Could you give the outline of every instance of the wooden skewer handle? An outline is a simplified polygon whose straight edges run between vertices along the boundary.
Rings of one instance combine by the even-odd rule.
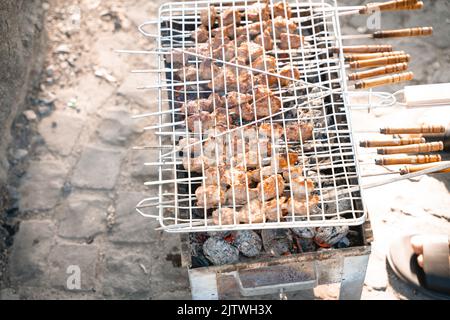
[[[388,84],[392,84],[412,80],[414,76],[412,72],[406,72],[398,74],[397,74],[371,79],[362,80],[355,83],[355,88],[358,89],[364,89],[371,88]]]
[[[440,162],[443,158],[439,155],[414,155],[416,156],[396,157],[387,157],[374,160],[377,165],[389,165],[410,164],[423,164],[427,163]]]
[[[367,14],[372,13],[378,10],[381,11],[388,11],[411,10],[417,10],[423,8],[423,2],[416,0],[393,0],[388,2],[380,3],[371,3],[367,4],[364,8],[360,9],[360,14]]]
[[[406,145],[425,143],[426,142],[425,138],[418,137],[420,138],[403,138],[399,139],[381,140],[369,140],[361,141],[360,144],[361,147],[369,148],[378,147],[401,146]]]
[[[344,53],[372,53],[385,52],[389,52],[393,51],[393,46],[391,45],[358,45],[354,46],[346,46],[342,47]],[[333,49],[335,53],[339,53],[340,52],[340,48],[333,48]]]
[[[410,55],[408,54],[404,54],[406,55],[401,55],[385,57],[378,58],[374,59],[364,60],[354,61],[349,64],[351,69],[355,69],[373,67],[394,64],[398,63],[409,62],[410,60]]]
[[[403,55],[407,54],[403,51],[392,51],[394,52],[390,52],[370,53],[354,54],[346,55],[344,60],[348,61],[367,60],[379,58],[393,56]]]
[[[440,133],[445,133],[446,129],[446,127],[441,125],[424,125],[417,127],[413,127],[393,128],[389,127],[381,128],[380,131],[381,134],[419,134]]]
[[[425,143],[419,144],[409,145],[394,147],[385,147],[377,149],[377,153],[379,154],[386,155],[392,154],[413,153],[423,153],[441,151],[443,150],[443,142],[433,142],[429,143]]]
[[[397,64],[389,65],[376,68],[365,71],[358,72],[352,73],[347,76],[350,81],[354,81],[368,78],[373,77],[385,75],[403,71],[407,70],[409,64],[405,63],[399,63]]]
[[[400,169],[400,174],[403,175],[410,173],[412,173],[427,169],[434,167],[434,166],[443,164],[450,163],[446,161],[442,162],[438,163],[440,164],[432,163],[419,165],[415,165],[405,166],[404,168]],[[435,173],[450,173],[450,168],[446,169]]]
[[[414,28],[400,29],[392,30],[377,31],[373,35],[374,38],[389,38],[402,37],[423,36],[427,36],[432,35],[433,31],[433,27],[418,27]]]

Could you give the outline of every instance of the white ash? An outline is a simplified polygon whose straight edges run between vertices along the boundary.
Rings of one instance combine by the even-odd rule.
[[[239,250],[224,240],[220,238],[214,237],[210,237],[203,245],[203,252],[205,256],[212,264],[217,265],[233,264],[239,261]]]
[[[280,256],[291,252],[293,238],[288,229],[264,229],[261,231],[261,235],[264,248],[266,252],[274,256]]]
[[[237,247],[240,252],[245,256],[250,257],[254,257],[258,256],[261,252],[262,246],[262,241],[260,237],[256,232],[248,230],[244,230],[242,231],[237,231],[233,234],[234,238],[233,245]]]

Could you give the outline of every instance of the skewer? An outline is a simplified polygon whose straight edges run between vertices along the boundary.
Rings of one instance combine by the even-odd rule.
[[[408,174],[421,172],[421,171],[436,167],[436,164],[432,163],[428,164],[418,165],[412,165],[406,166],[400,169],[400,175],[404,175]],[[450,173],[450,167],[448,167],[448,168],[436,171],[433,173]],[[445,162],[441,162],[441,164],[446,164],[450,166],[450,161],[443,161]]]
[[[388,165],[411,164],[423,164],[428,163],[439,162],[443,159],[442,158],[441,156],[437,154],[438,155],[417,155],[413,156],[395,157],[388,157],[377,159],[375,161],[376,165]]]
[[[342,47],[343,54],[344,53],[373,53],[388,52],[392,52],[393,50],[393,46],[391,45],[357,45],[355,46],[346,46]],[[335,53],[340,53],[341,48],[337,47],[333,47],[332,50]]]
[[[345,60],[351,62],[361,60],[368,60],[386,57],[406,55],[405,51],[391,51],[393,52],[389,52],[369,53],[363,53],[346,55],[344,56]]]
[[[359,81],[355,84],[355,89],[366,89],[384,85],[389,84],[400,83],[398,82],[408,81],[412,80],[414,76],[412,72],[403,72],[405,73],[396,74],[372,79],[368,79]]]
[[[403,138],[399,139],[381,140],[368,140],[362,141],[360,142],[360,146],[366,148],[381,147],[398,146],[424,143],[426,142],[425,138],[420,137],[418,138]]]
[[[364,71],[351,73],[347,76],[350,81],[360,80],[368,78],[390,74],[402,71],[407,70],[408,66],[409,65],[405,62],[401,63],[399,63],[375,68]]]
[[[360,14],[368,14],[372,13],[376,11],[389,11],[412,10],[419,10],[423,8],[423,2],[415,0],[395,0],[382,3],[370,3],[362,7],[359,11]]]
[[[443,149],[443,142],[433,142],[429,143],[426,143],[409,145],[394,147],[385,147],[377,149],[377,153],[379,154],[386,155],[390,154],[413,153],[420,153],[431,152],[442,151]]]
[[[373,67],[378,66],[382,66],[400,63],[410,62],[410,55],[408,54],[404,54],[402,55],[391,56],[372,59],[354,61],[349,64],[350,69],[356,69]]]
[[[381,134],[419,134],[440,133],[445,133],[446,127],[442,125],[421,125],[423,126],[415,127],[399,127],[401,128],[389,127],[381,128],[380,131]]]

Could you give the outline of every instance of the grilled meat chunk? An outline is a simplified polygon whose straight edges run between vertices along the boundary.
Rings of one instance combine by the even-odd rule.
[[[286,197],[281,197],[277,199],[276,198],[262,204],[262,209],[265,215],[267,221],[278,221],[279,216],[281,221],[284,215],[284,211],[283,209],[286,201]]]
[[[273,40],[270,32],[267,28],[263,33],[256,36],[254,42],[261,45],[264,49],[265,50],[269,51],[273,49]]]
[[[291,177],[292,179],[304,177],[303,176],[303,167],[301,166],[292,166],[289,168],[287,168],[283,170],[283,176],[285,180],[289,182]]]
[[[280,124],[276,123],[262,123],[259,127],[258,131],[260,136],[272,138],[272,135],[276,141],[278,139],[283,135],[283,128]]]
[[[268,3],[263,3],[257,2],[247,8],[246,12],[246,16],[249,21],[257,22],[262,21],[266,21],[270,19],[270,9]]]
[[[275,38],[280,39],[281,34],[286,33],[288,33],[288,29],[289,30],[289,34],[295,34],[297,29],[297,24],[291,20],[286,19],[280,16],[278,16],[272,20],[272,22],[275,32]]]
[[[239,210],[238,214],[239,222],[248,224],[249,223],[262,223],[264,220],[264,216],[263,212],[261,208],[261,204],[260,200],[256,199],[253,200],[246,204]]]
[[[235,43],[230,41],[230,42],[219,47],[213,51],[213,58],[218,59],[224,61],[231,61],[236,55],[236,49],[234,44]]]
[[[204,25],[200,25],[196,30],[192,31],[191,35],[195,42],[198,43],[203,43],[208,41],[209,39],[209,33],[207,29]]]
[[[220,15],[219,20],[219,24],[223,26],[231,25],[235,25],[237,26],[241,23],[241,18],[239,10],[233,9],[232,8],[226,10]]]
[[[281,101],[279,97],[275,96],[269,88],[265,87],[258,87],[255,91],[255,101],[254,103],[256,107],[256,114],[258,118],[262,118],[277,113],[281,108]]]
[[[252,60],[252,68],[260,70],[265,71],[273,69],[276,69],[276,66],[277,62],[275,57],[268,55],[262,55],[257,58],[258,59]]]
[[[319,203],[319,196],[315,195],[310,197],[309,198],[307,202],[306,199],[301,200],[297,200],[290,198],[287,201],[284,205],[284,209],[289,213],[287,214],[293,214],[296,216],[303,216],[307,215],[308,211],[312,211],[310,210]]]
[[[207,186],[199,186],[195,192],[198,206],[203,208],[207,208],[207,209],[216,207],[220,204],[225,203],[226,197],[225,193],[223,189],[215,185],[211,185]]]
[[[301,78],[301,74],[299,70],[295,67],[288,65],[287,65],[280,70],[279,74],[282,76],[295,79],[298,80]],[[279,78],[280,80],[280,84],[283,86],[287,86],[290,84],[294,83],[294,81],[283,78]]]
[[[258,197],[260,201],[267,201],[277,197],[277,198],[281,197],[284,191],[285,184],[282,176],[278,174],[277,175],[273,175],[265,179],[258,184],[257,188],[259,193],[259,197]]]
[[[227,203],[229,205],[233,205],[233,200],[235,205],[243,205],[253,200],[258,198],[258,190],[254,188],[249,188],[247,185],[243,184],[238,184],[229,188],[226,193]]]
[[[275,3],[273,6],[273,16],[276,17],[280,17],[289,19],[292,18],[292,11],[287,1],[282,1]]]
[[[251,59],[251,61],[255,61],[258,57],[262,56],[264,52],[264,50],[262,46],[254,42],[243,42],[237,51],[237,57],[243,59],[247,64]]]
[[[217,65],[210,60],[209,59],[205,59],[205,60],[201,62],[198,69],[199,77],[202,80],[212,80],[213,76],[215,76],[219,74],[221,70]]]
[[[292,34],[282,33],[280,36],[280,46],[279,44],[280,49],[285,50],[296,49],[300,48],[305,38],[297,34]]]
[[[183,104],[180,110],[181,113],[184,114],[191,115],[196,114],[202,111],[212,112],[213,108],[212,101],[208,99],[199,99],[197,100],[191,100]]]
[[[231,109],[252,101],[254,97],[250,94],[241,93],[234,91],[233,92],[229,92],[226,96],[226,100],[229,108]]]
[[[235,213],[234,209],[230,208],[225,208],[223,207],[214,211],[213,210],[212,216],[213,220],[213,224],[218,225],[222,224],[223,225],[227,225],[234,224],[234,217]],[[236,223],[239,224],[239,220],[237,218],[238,215],[236,213],[236,219],[237,219]]]
[[[288,141],[295,142],[300,142],[300,141],[304,142],[311,139],[312,138],[314,126],[310,123],[290,123],[290,124],[286,126],[286,138]]]
[[[216,8],[212,5],[211,5],[206,9],[201,11],[203,12],[200,13],[200,17],[202,25],[211,30],[214,25],[217,17],[217,12]]]

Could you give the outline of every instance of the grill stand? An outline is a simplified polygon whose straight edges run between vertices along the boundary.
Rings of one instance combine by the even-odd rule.
[[[255,297],[270,294],[280,294],[280,298],[284,296],[284,292],[295,292],[312,289],[318,285],[324,285],[340,283],[339,300],[359,300],[361,296],[369,258],[371,250],[372,234],[370,221],[366,220],[360,231],[363,237],[363,244],[359,246],[341,249],[326,250],[282,257],[259,260],[256,259],[249,263],[240,263],[231,265],[191,268],[191,261],[189,239],[188,234],[181,234],[182,266],[187,267],[193,300],[223,300],[242,299],[246,297]]]

